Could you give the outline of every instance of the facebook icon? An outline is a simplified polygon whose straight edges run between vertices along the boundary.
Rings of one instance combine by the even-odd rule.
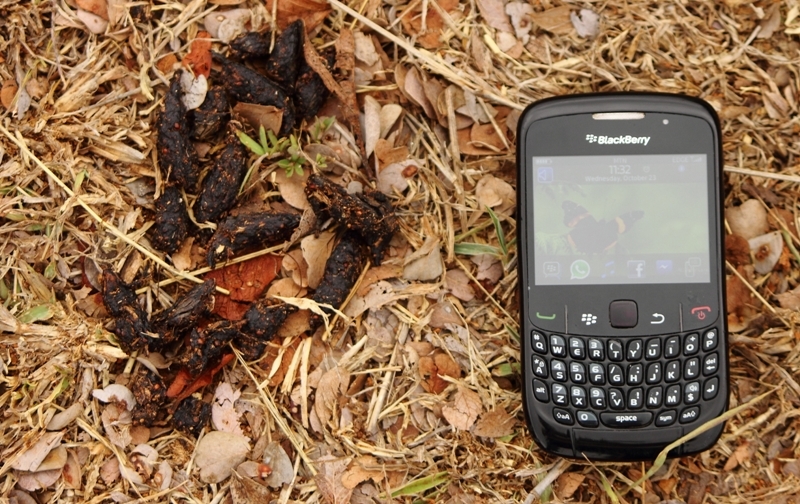
[[[645,265],[645,261],[641,260],[628,260],[627,263],[627,270],[629,278],[642,278],[645,276],[644,271]]]

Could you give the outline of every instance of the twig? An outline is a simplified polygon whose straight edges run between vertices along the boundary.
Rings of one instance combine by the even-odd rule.
[[[570,461],[561,458],[548,473],[537,485],[531,492],[525,500],[523,504],[532,504],[535,500],[539,499],[549,486],[571,465]]]

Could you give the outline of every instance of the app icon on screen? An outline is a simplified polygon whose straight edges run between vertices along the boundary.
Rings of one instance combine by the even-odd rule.
[[[560,262],[543,262],[544,277],[560,277]]]
[[[549,183],[553,182],[553,167],[538,167],[537,170],[537,181],[540,183]]]
[[[589,276],[590,271],[590,267],[588,263],[584,260],[576,260],[571,264],[570,271],[571,275],[570,279],[583,279]]]
[[[664,275],[671,274],[673,270],[673,265],[672,260],[656,260],[656,270],[658,275]]]
[[[641,260],[628,260],[627,263],[628,278],[644,278],[645,274],[645,261]]]

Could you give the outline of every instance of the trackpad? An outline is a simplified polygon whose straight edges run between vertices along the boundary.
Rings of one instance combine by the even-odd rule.
[[[677,427],[654,430],[621,430],[607,431],[583,429],[573,429],[573,448],[576,456],[582,459],[584,454],[591,459],[603,460],[611,457],[616,460],[622,460],[626,459],[635,460],[639,459],[643,460],[654,459],[664,447],[682,436],[682,428]],[[671,454],[676,455],[680,453],[680,447]]]

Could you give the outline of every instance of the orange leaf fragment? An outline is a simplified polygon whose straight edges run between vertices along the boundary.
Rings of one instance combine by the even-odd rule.
[[[205,277],[214,279],[217,285],[230,291],[230,296],[218,294],[215,297],[214,313],[228,320],[241,320],[249,307],[249,303],[253,302],[261,296],[280,270],[281,259],[277,256],[269,254],[240,263],[227,266],[223,268],[209,272]]]
[[[174,397],[179,402],[191,395],[197,390],[210,384],[217,373],[230,362],[235,358],[234,354],[228,353],[223,356],[218,364],[214,367],[206,370],[192,382],[187,386],[185,382],[182,386],[183,391],[178,391]],[[186,370],[182,368],[173,384],[168,388],[167,397],[171,397],[170,392],[176,393],[177,387],[176,383],[178,379]]]
[[[190,52],[183,58],[183,64],[191,68],[196,75],[203,75],[208,78],[210,75],[212,61],[211,52],[211,35],[205,31],[200,31],[192,42]]]
[[[304,20],[306,31],[309,32],[318,26],[328,15],[331,11],[330,7],[327,1],[321,0],[278,0],[277,4],[276,19],[278,27],[282,30],[286,28],[291,23],[299,19]],[[267,11],[271,13],[276,0],[267,0]]]

